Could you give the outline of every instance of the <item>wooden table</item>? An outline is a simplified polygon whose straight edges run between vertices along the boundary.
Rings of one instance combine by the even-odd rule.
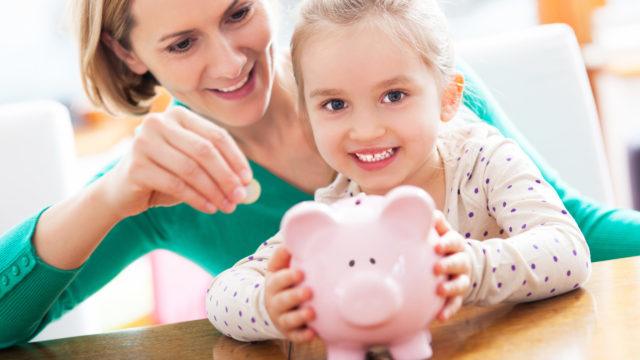
[[[636,359],[640,358],[640,257],[594,263],[592,277],[585,288],[549,300],[517,305],[502,305],[488,308],[470,307],[463,309],[449,323],[432,325],[434,359]],[[292,346],[282,341],[275,341],[251,344],[237,342],[216,332],[206,319],[189,322],[35,343],[0,351],[0,359],[253,359],[324,359],[324,350],[320,341],[303,346]],[[372,358],[388,358],[384,352],[372,354]]]

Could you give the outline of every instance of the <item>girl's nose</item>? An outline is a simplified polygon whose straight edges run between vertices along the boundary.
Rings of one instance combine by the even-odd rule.
[[[349,132],[349,135],[352,140],[362,142],[367,142],[382,137],[386,132],[386,128],[377,122],[379,121],[370,118],[359,121],[355,121]]]

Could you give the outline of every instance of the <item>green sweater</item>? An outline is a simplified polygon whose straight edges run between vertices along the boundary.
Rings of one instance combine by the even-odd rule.
[[[252,162],[255,178],[262,184],[263,194],[257,203],[247,206],[241,206],[232,214],[203,214],[185,205],[163,208],[154,208],[136,216],[125,219],[112,229],[86,263],[80,269],[65,271],[45,264],[36,254],[31,241],[40,213],[18,225],[0,237],[0,348],[26,342],[38,334],[47,324],[56,319],[104,286],[129,264],[147,253],[157,249],[167,249],[191,260],[213,274],[218,273],[254,251],[260,243],[276,232],[284,212],[298,202],[312,199],[312,195],[304,193]],[[465,104],[484,120],[500,129],[505,136],[515,139],[539,166],[546,180],[554,186],[583,231],[591,249],[592,259],[596,261],[629,256],[640,255],[640,241],[633,237],[640,232],[640,213],[626,210],[608,209],[582,197],[559,180],[556,175],[511,124],[487,91],[477,80],[473,72],[461,64],[468,86],[474,89],[475,96],[465,95]]]

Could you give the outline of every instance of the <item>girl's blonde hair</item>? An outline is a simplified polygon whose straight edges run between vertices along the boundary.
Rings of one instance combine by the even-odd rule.
[[[156,94],[155,87],[159,84],[150,72],[140,75],[136,74],[129,69],[127,65],[114,54],[101,39],[103,33],[107,34],[122,45],[125,49],[130,50],[129,34],[134,24],[134,20],[131,13],[131,6],[132,0],[76,0],[73,9],[73,17],[76,22],[75,30],[79,45],[81,76],[84,89],[91,101],[111,112],[123,112],[133,114],[143,114],[149,112],[149,102]]]
[[[302,112],[304,109],[304,86],[300,66],[300,55],[306,42],[314,35],[330,26],[348,26],[360,23],[366,20],[375,27],[384,29],[392,38],[396,38],[416,51],[424,63],[437,71],[439,75],[439,80],[446,84],[454,75],[454,60],[452,43],[445,16],[435,0],[306,0],[300,7],[298,20],[292,37],[291,46],[292,61],[294,74],[299,91],[299,98]]]

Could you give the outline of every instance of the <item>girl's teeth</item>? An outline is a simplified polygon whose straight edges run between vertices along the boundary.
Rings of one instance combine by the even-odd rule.
[[[236,90],[242,87],[247,82],[249,75],[247,75],[242,81],[235,85],[231,87],[218,89],[218,91],[223,92],[231,92]]]
[[[384,160],[390,157],[394,154],[394,150],[390,148],[382,152],[373,154],[363,154],[355,153],[356,157],[361,161],[366,162],[377,162],[383,160]]]

